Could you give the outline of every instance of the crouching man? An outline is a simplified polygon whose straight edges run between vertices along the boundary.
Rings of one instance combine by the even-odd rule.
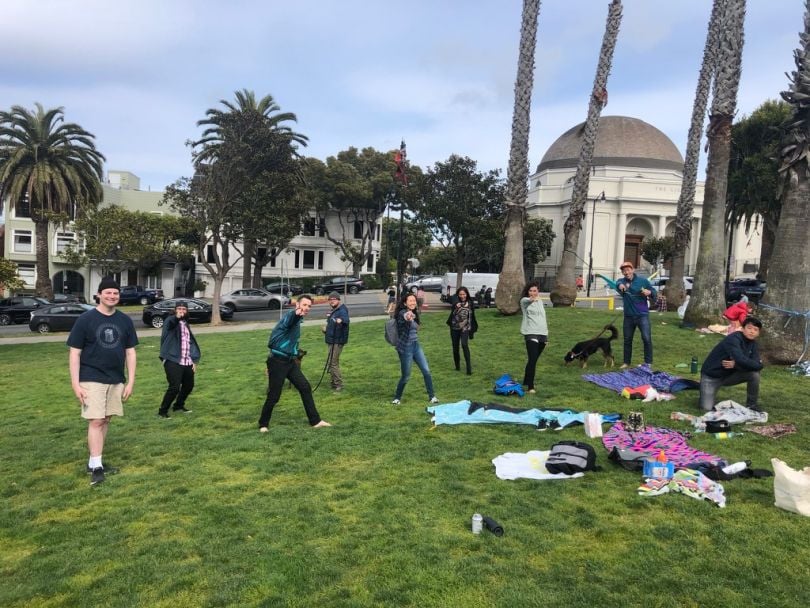
[[[747,317],[743,323],[742,329],[727,336],[713,348],[705,360],[701,369],[700,390],[700,407],[705,411],[711,411],[715,403],[717,390],[721,387],[747,383],[746,407],[760,412],[758,403],[760,380],[760,372],[763,366],[756,341],[760,334],[762,326],[761,321],[754,317]]]

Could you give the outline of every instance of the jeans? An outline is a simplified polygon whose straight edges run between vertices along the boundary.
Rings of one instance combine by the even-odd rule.
[[[328,371],[330,375],[332,388],[342,388],[343,384],[343,381],[340,368],[340,357],[344,344],[329,344],[329,362]]]
[[[159,409],[159,413],[164,414],[168,412],[170,406],[174,403],[174,409],[179,410],[183,408],[189,394],[193,391],[195,378],[195,374],[191,365],[184,366],[172,361],[164,360],[164,367],[165,373],[169,385]]]
[[[641,315],[637,316],[624,316],[623,330],[624,346],[623,361],[625,365],[631,365],[634,333],[637,327],[640,331],[644,349],[644,363],[652,365],[653,361],[653,351],[650,322],[648,315]]]
[[[398,351],[401,368],[401,376],[396,389],[395,398],[400,400],[410,376],[413,362],[418,366],[422,373],[429,400],[432,399],[435,395],[431,376],[427,360],[420,345],[418,342],[408,342],[401,351]]]
[[[729,386],[747,383],[747,388],[746,407],[754,409],[758,409],[758,400],[760,381],[760,371],[735,371],[731,374],[721,378],[715,378],[702,373],[700,383],[700,406],[703,411],[711,411],[715,403],[717,389],[723,386]]]
[[[321,420],[315,405],[310,384],[302,372],[299,365],[293,360],[280,357],[272,356],[267,359],[268,385],[267,397],[262,409],[259,421],[259,427],[267,427],[271,417],[273,409],[280,399],[281,393],[285,380],[289,379],[293,386],[299,391],[310,426],[318,424]]]
[[[522,384],[526,386],[530,390],[535,388],[534,384],[535,380],[536,364],[546,345],[545,336],[531,335],[524,335],[528,360],[524,372],[524,376]]]
[[[468,344],[469,336],[469,332],[455,329],[450,330],[451,335],[453,358],[456,370],[460,370],[460,357],[459,346],[463,350],[466,366],[466,370],[467,374],[471,374],[471,358]]]

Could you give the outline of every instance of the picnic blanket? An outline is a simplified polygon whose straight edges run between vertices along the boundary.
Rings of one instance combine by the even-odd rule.
[[[506,423],[530,425],[537,427],[545,427],[550,426],[561,429],[572,424],[583,424],[586,412],[578,412],[571,410],[542,410],[534,408],[528,409],[515,408],[495,403],[484,404],[467,400],[427,407],[426,411],[433,415],[433,421],[435,425],[448,424],[501,424]],[[621,418],[620,413],[601,414],[601,422],[614,423]]]
[[[625,387],[637,387],[643,385],[649,385],[658,392],[673,393],[689,389],[699,390],[699,382],[678,377],[663,371],[654,371],[648,364],[643,364],[637,367],[618,371],[599,374],[584,374],[582,378],[597,385],[614,391],[620,394]]]
[[[638,432],[631,432],[625,429],[622,422],[617,422],[604,435],[602,440],[605,448],[610,452],[615,448],[642,454],[649,458],[654,458],[663,450],[668,461],[673,463],[677,467],[697,468],[701,465],[708,464],[713,465],[722,463],[722,467],[728,464],[722,457],[697,450],[688,445],[686,437],[675,430],[661,427],[645,427],[644,431]]]

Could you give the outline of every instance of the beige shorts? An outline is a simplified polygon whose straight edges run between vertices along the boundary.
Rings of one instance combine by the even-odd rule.
[[[80,385],[87,393],[87,398],[81,409],[83,418],[88,419],[101,419],[111,416],[123,416],[122,394],[125,384],[106,384],[94,382],[81,382]]]

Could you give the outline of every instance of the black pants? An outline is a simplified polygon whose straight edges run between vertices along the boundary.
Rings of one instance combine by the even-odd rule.
[[[315,405],[310,384],[303,374],[299,366],[294,360],[273,356],[267,358],[268,384],[267,397],[262,409],[259,421],[259,427],[268,427],[273,409],[279,401],[285,380],[289,379],[293,386],[299,391],[310,425],[317,425],[321,420]]]
[[[165,374],[169,385],[160,407],[159,413],[166,414],[174,401],[174,409],[178,410],[183,408],[187,398],[193,390],[195,381],[195,374],[191,365],[184,366],[169,360],[164,360],[164,366]]]
[[[463,351],[466,365],[466,370],[469,375],[471,372],[471,358],[468,344],[469,336],[469,332],[450,328],[453,356],[456,371],[460,369],[460,358],[459,345]]]
[[[545,336],[531,335],[524,336],[528,358],[524,374],[523,385],[526,385],[529,390],[534,389],[535,374],[537,362],[546,345]]]

